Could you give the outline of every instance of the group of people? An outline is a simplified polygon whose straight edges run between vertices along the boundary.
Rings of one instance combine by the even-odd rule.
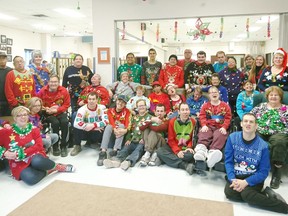
[[[0,131],[6,138],[0,141],[0,158],[8,159],[12,170],[12,175],[17,179],[21,179],[29,184],[36,184],[46,175],[55,171],[71,172],[76,169],[72,165],[56,164],[45,155],[52,148],[52,155],[66,157],[68,153],[67,145],[70,120],[74,136],[71,156],[77,156],[82,151],[81,142],[86,139],[88,145],[101,144],[97,165],[109,168],[120,168],[127,170],[138,162],[141,167],[154,166],[164,163],[168,166],[185,170],[191,175],[195,173],[203,174],[200,169],[212,168],[225,157],[225,166],[227,174],[227,183],[224,194],[231,200],[241,200],[272,211],[288,213],[288,205],[269,187],[262,191],[264,182],[269,173],[271,161],[272,173],[271,188],[278,189],[281,182],[281,169],[285,162],[287,150],[288,107],[282,103],[287,86],[287,54],[283,49],[279,49],[274,53],[273,66],[266,66],[264,57],[257,56],[255,62],[251,55],[247,56],[243,70],[237,69],[235,57],[226,57],[223,51],[216,52],[219,62],[213,65],[208,62],[204,51],[197,52],[197,61],[191,60],[192,52],[188,49],[184,50],[184,60],[178,60],[177,55],[170,55],[168,63],[161,64],[156,58],[156,50],[150,48],[148,61],[141,66],[135,63],[134,53],[127,53],[127,63],[117,68],[118,80],[105,87],[101,85],[101,77],[83,65],[83,57],[78,53],[74,58],[74,65],[68,67],[64,74],[62,85],[58,76],[37,65],[42,56],[40,50],[32,54],[32,65],[26,71],[23,58],[17,55],[13,60],[14,69],[6,69],[5,93],[7,100],[6,109],[1,102],[1,111],[10,108],[15,122],[12,126],[4,122]],[[229,135],[233,115],[238,117],[242,130]],[[253,99],[261,92],[265,92],[267,102],[253,108]],[[70,118],[66,115],[71,106]],[[199,169],[197,163],[206,165]],[[53,130],[49,132],[49,125]]]

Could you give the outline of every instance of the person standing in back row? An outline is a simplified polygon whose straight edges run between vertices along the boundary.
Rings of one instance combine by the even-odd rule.
[[[91,79],[93,75],[93,74],[89,67],[83,65],[83,60],[84,62],[83,56],[77,53],[73,59],[73,65],[66,68],[66,69],[64,73],[62,84],[63,87],[68,88],[68,92],[69,90],[71,104],[72,112],[73,114],[78,108],[77,102],[80,94],[85,87],[91,84]]]

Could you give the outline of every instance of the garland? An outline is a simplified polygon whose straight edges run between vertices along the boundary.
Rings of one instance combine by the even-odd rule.
[[[29,134],[32,130],[33,126],[32,123],[29,122],[27,125],[27,127],[26,127],[23,129],[22,129],[15,124],[16,123],[12,124],[13,132],[14,132],[20,135],[21,136],[25,136]]]

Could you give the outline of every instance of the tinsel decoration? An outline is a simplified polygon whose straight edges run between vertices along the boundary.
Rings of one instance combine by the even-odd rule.
[[[159,42],[159,37],[160,33],[159,28],[159,23],[157,24],[156,35],[156,41]]]
[[[270,38],[271,36],[271,27],[270,20],[270,16],[268,16],[267,29],[267,37]]]
[[[246,21],[246,27],[247,37],[248,39],[250,35],[249,34],[249,29],[250,25],[249,27],[250,23],[249,25],[250,21],[250,20],[248,17]]]
[[[214,32],[211,32],[208,28],[208,26],[211,24],[207,22],[208,23],[203,23],[200,18],[198,18],[195,24],[195,26],[197,30],[192,30],[194,31],[187,32],[187,35],[195,37],[192,39],[195,40],[196,40],[200,38],[203,42],[205,40],[206,36],[211,34]]]
[[[175,21],[174,26],[174,39],[176,42],[177,38],[178,24],[178,23],[179,22]]]
[[[220,33],[219,37],[222,38],[223,36],[224,23],[224,19],[225,18],[221,17],[221,22]]]
[[[142,42],[144,42],[144,35],[145,27],[145,23],[141,23],[141,30],[142,38]]]
[[[125,21],[123,21],[122,35],[122,40],[124,40],[125,39],[126,27]]]

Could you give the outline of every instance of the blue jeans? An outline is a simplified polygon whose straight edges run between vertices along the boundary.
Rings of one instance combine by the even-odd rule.
[[[121,161],[121,162],[125,160],[129,160],[131,162],[131,166],[134,166],[139,159],[140,159],[144,152],[144,144],[137,143],[131,142],[130,145],[124,145],[124,147],[118,153],[116,157]]]
[[[55,162],[51,160],[48,158],[46,158],[39,154],[35,154],[37,155],[34,155],[29,166],[27,168],[23,169],[21,173],[20,174],[20,179],[22,180],[29,185],[33,185],[37,183],[41,180],[47,175],[47,171],[53,169],[55,166]]]

